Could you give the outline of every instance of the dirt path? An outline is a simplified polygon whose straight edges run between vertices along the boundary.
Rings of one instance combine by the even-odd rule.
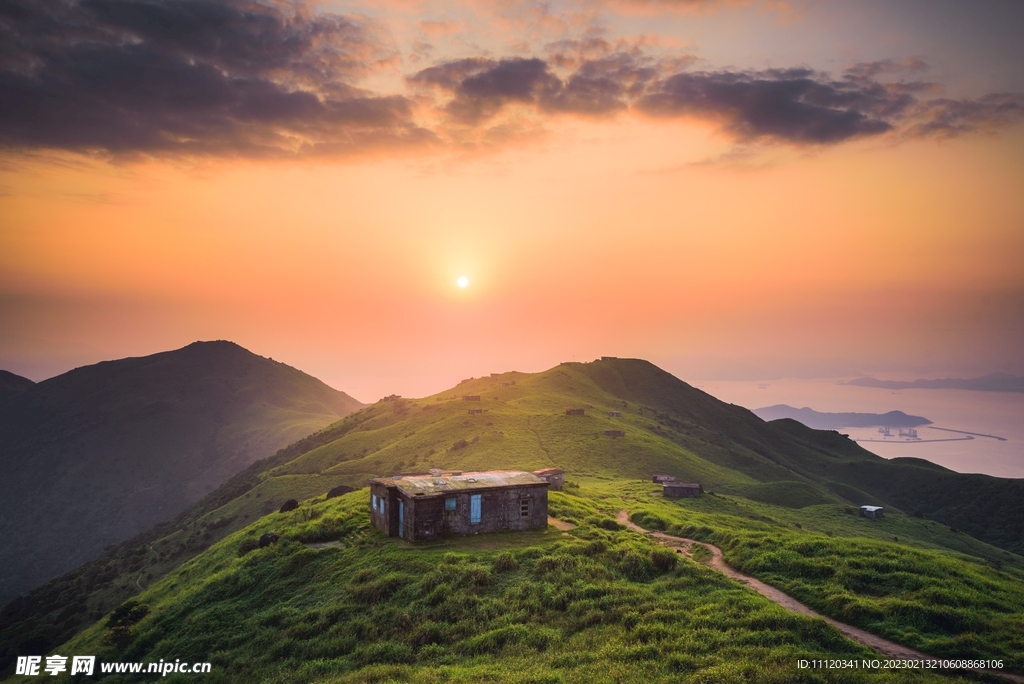
[[[555,528],[563,531],[567,531],[575,528],[577,525],[551,517],[549,516],[547,519],[548,524],[555,527]]]
[[[616,520],[630,529],[647,535],[657,540],[664,545],[676,548],[689,557],[693,556],[692,548],[694,544],[700,544],[711,552],[712,556],[707,565],[735,580],[745,584],[758,593],[790,611],[808,616],[822,619],[853,640],[875,650],[885,657],[896,659],[935,659],[934,657],[888,640],[820,614],[777,589],[751,576],[743,574],[727,565],[724,560],[721,549],[708,543],[670,535],[661,532],[645,530],[629,520],[628,510],[620,510]],[[984,672],[1006,678],[1011,681],[1024,683],[1024,677],[998,670],[984,670]]]

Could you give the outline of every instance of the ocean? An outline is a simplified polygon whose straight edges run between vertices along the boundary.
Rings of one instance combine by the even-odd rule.
[[[761,382],[711,381],[695,383],[696,387],[724,401],[753,409],[779,404],[825,412],[857,412],[882,414],[894,410],[927,418],[934,425],[917,427],[919,441],[902,440],[895,428],[889,437],[879,434],[877,428],[842,429],[866,449],[885,458],[916,456],[961,473],[979,473],[1008,478],[1024,478],[1024,393],[921,389],[892,390],[839,384],[843,379],[779,380]]]

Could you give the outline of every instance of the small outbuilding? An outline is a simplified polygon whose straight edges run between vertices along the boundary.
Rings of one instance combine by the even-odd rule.
[[[654,474],[652,477],[652,482],[657,483],[674,482],[676,478],[674,476],[663,474]]]
[[[860,516],[873,519],[883,517],[883,507],[879,506],[864,505],[860,507]]]
[[[585,414],[584,408],[566,408],[565,411],[566,415],[577,415],[581,416]]]
[[[556,490],[561,491],[564,487],[564,470],[557,468],[548,468],[532,472],[534,475],[549,483],[549,490]]]
[[[663,485],[663,496],[667,498],[699,498],[703,492],[702,484],[696,483],[665,482]]]
[[[625,436],[625,432],[622,430],[611,429],[613,430],[608,430],[604,431],[604,435],[615,438],[621,438]]]
[[[462,397],[462,401],[467,401],[480,402],[482,398],[478,395],[466,395]]]
[[[483,410],[478,408],[474,409],[470,408],[472,409],[468,409],[468,414],[471,415],[477,415],[482,414]]]
[[[488,471],[484,472],[440,472],[423,475],[398,475],[370,480],[371,524],[384,534],[411,542],[431,540],[447,535],[463,535],[511,530],[544,529],[547,525],[549,483],[534,474],[520,471]]]
[[[608,414],[609,417],[621,417],[621,411],[609,411]]]

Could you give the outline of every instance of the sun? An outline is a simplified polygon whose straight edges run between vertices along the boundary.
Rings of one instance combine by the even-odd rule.
[[[461,276],[457,278],[456,284],[461,288],[466,288],[469,283],[469,279],[465,276]]]

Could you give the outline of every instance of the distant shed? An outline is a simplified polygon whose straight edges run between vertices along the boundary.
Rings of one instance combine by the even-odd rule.
[[[621,417],[621,411],[609,411],[608,414],[609,417]]]
[[[663,496],[669,498],[699,498],[703,492],[702,484],[691,483],[665,482],[663,485]]]
[[[410,542],[430,540],[447,535],[463,535],[511,530],[542,529],[547,526],[548,503],[547,498],[549,483],[534,474],[520,471],[488,471],[484,472],[457,472],[422,475],[400,475],[370,480],[371,506],[371,524],[386,535],[399,537]]]
[[[532,472],[534,475],[549,483],[549,489],[561,491],[564,486],[564,470],[557,468],[548,468]]]
[[[565,411],[566,415],[577,415],[581,416],[585,414],[584,408],[566,408]]]
[[[652,482],[657,483],[674,482],[676,478],[674,476],[663,474],[654,474],[652,477]]]
[[[621,438],[625,436],[625,432],[622,430],[613,429],[604,431],[604,435],[615,438]]]
[[[472,401],[477,402],[481,401],[481,397],[478,395],[466,395],[462,397],[463,402],[464,401]]]
[[[470,408],[472,409],[468,409],[468,414],[473,415],[475,415],[482,414],[483,410],[478,408],[476,409]]]
[[[883,507],[877,506],[865,505],[860,507],[860,516],[873,519],[883,517]]]

